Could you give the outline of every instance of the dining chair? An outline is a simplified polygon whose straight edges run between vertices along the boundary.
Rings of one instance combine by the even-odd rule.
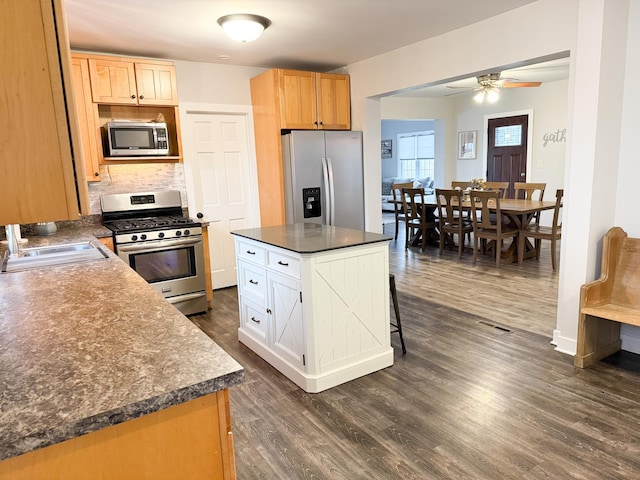
[[[436,196],[438,211],[438,228],[440,233],[439,252],[442,256],[447,237],[458,235],[458,251],[459,257],[461,259],[465,236],[470,237],[473,230],[473,226],[468,217],[464,216],[460,209],[463,199],[463,194],[462,190],[450,189],[436,189]]]
[[[516,182],[514,184],[514,199],[537,200],[542,201],[547,183]],[[537,212],[533,215],[531,223],[538,224],[540,217],[540,212]]]
[[[500,262],[503,240],[507,238],[512,238],[515,242],[518,235],[518,228],[512,225],[503,223],[500,207],[501,194],[499,190],[487,191],[485,190],[481,191],[473,190],[471,193],[471,208],[473,228],[473,241],[474,245],[473,256],[473,262],[475,264],[480,240],[482,240],[482,250],[484,254],[487,239],[495,242],[496,266],[500,267]]]
[[[507,194],[509,189],[509,182],[485,182],[485,190],[492,191],[500,191],[500,198],[507,198]]]
[[[472,183],[469,181],[452,181],[451,183],[451,187],[452,189],[456,189],[458,188],[464,190],[469,187],[472,187]]]
[[[514,182],[514,198],[517,199],[519,198],[529,200],[543,200],[544,192],[546,188],[546,183],[517,182]]]
[[[399,221],[407,221],[403,212],[402,197],[402,189],[407,188],[413,188],[413,182],[408,182],[406,183],[396,183],[392,184],[392,191],[394,203],[395,225],[395,231],[394,240],[397,240],[399,228]]]
[[[527,238],[531,238],[535,239],[536,259],[539,259],[541,243],[542,240],[550,240],[551,244],[551,251],[552,267],[554,271],[557,270],[557,241],[561,239],[561,213],[563,196],[564,190],[559,188],[556,192],[556,201],[554,209],[553,220],[551,226],[544,226],[537,224],[532,224],[520,230],[518,238],[518,263],[521,264],[524,256],[525,242]]]
[[[412,241],[413,235],[420,233],[421,237],[421,250],[424,251],[426,247],[426,243],[429,230],[438,227],[438,221],[427,219],[424,210],[424,188],[404,188],[402,191],[402,202],[405,219],[406,230],[405,249],[407,249]]]

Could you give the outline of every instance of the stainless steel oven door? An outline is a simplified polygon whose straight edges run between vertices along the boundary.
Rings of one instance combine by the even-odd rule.
[[[196,313],[206,310],[206,287],[204,267],[204,258],[202,238],[198,236],[145,242],[132,244],[116,244],[117,255],[121,258],[153,287],[185,314]]]

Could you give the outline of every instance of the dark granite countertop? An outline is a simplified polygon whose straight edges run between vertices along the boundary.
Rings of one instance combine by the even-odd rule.
[[[115,255],[109,251],[109,258],[36,270],[0,274],[0,460],[15,456],[172,406],[241,383],[245,377],[242,367]],[[25,247],[88,240],[96,233],[96,226],[59,228],[55,235],[48,237],[30,237]],[[1,256],[7,246],[0,246]]]
[[[295,224],[238,230],[231,232],[232,234],[254,240],[302,254],[308,254],[392,240],[391,236],[358,230],[310,223]]]

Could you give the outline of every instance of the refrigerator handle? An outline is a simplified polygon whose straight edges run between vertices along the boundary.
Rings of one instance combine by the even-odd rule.
[[[331,215],[331,198],[332,194],[330,182],[329,169],[327,158],[323,157],[321,159],[322,163],[323,179],[324,183],[325,199],[324,212],[325,220],[324,224],[330,225],[332,220]]]
[[[335,219],[335,208],[334,187],[334,183],[332,162],[330,157],[327,157],[326,159],[328,167],[328,177],[330,192],[330,217],[331,221],[327,223],[330,225],[334,225]]]

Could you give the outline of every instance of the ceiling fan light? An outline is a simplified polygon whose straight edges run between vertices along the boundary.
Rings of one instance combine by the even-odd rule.
[[[490,103],[494,103],[498,100],[500,96],[498,90],[495,88],[493,88],[488,90],[487,95],[487,101]]]
[[[480,91],[473,97],[473,98],[475,102],[480,103],[482,103],[484,100],[486,91],[484,89]]]
[[[263,32],[271,23],[268,18],[252,14],[231,14],[219,18],[217,22],[223,29],[229,38],[244,43],[253,41],[260,37]]]

